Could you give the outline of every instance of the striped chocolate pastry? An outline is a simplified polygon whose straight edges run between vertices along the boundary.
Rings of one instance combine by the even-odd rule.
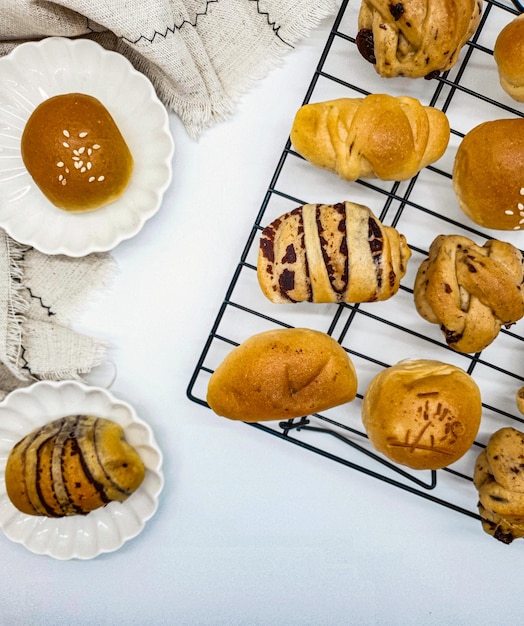
[[[257,273],[260,286],[268,299],[275,303],[312,302],[348,302],[355,303],[385,300],[397,293],[411,253],[405,238],[392,227],[384,226],[367,207],[349,202],[333,205],[309,204],[299,207],[273,221],[262,232],[259,249]]]
[[[55,420],[32,432],[15,445],[8,458],[5,472],[6,490],[13,505],[25,514],[58,517],[80,514],[84,515],[112,501],[124,501],[138,488],[144,479],[145,467],[136,450],[125,441],[122,427],[108,419],[79,415],[74,415]]]

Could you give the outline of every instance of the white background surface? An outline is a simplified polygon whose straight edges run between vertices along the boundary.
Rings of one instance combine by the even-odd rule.
[[[111,392],[132,404],[152,427],[164,454],[165,486],[159,510],[140,536],[116,552],[88,561],[61,562],[33,554],[1,537],[0,624],[219,624],[228,625],[449,624],[521,624],[524,541],[505,546],[484,533],[478,522],[283,442],[240,423],[226,421],[186,398],[187,386],[285,142],[296,109],[300,106],[331,25],[329,19],[284,59],[284,63],[243,97],[234,118],[207,131],[198,143],[190,140],[176,118],[171,118],[176,147],[173,182],[161,210],[137,237],[114,250],[119,269],[111,288],[97,299],[79,322],[79,329],[107,340],[118,372]]]

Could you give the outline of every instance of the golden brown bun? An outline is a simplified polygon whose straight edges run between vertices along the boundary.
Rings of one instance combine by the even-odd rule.
[[[439,469],[454,463],[470,449],[478,432],[482,412],[480,391],[471,376],[456,366],[432,360],[412,360],[401,362],[380,372],[371,382],[364,395],[362,410],[362,420],[369,438],[375,449],[397,463],[416,469]]]
[[[450,137],[450,126],[446,115],[436,108],[424,106],[416,99],[409,97],[396,97],[384,94],[371,94],[364,98],[346,98],[304,105],[298,111],[295,117],[290,136],[294,149],[313,165],[333,172],[342,178],[351,181],[361,178],[377,178],[385,180],[406,180],[416,175],[420,170],[441,157],[445,151]]]
[[[414,286],[414,299],[418,313],[429,322],[439,325],[449,346],[460,352],[473,353],[484,349],[497,337],[502,326],[509,326],[524,317],[524,262],[521,251],[511,244],[494,239],[479,246],[466,237],[455,235],[440,235],[432,242],[427,259],[422,262],[417,273]]]
[[[275,303],[286,303],[303,301],[320,302],[368,302],[388,299],[398,291],[401,280],[405,274],[411,253],[404,236],[391,227],[384,226],[366,206],[348,202],[332,205],[310,204],[299,207],[275,220],[262,231],[260,242],[257,266],[258,281],[265,296]]]
[[[405,0],[396,4],[390,0],[363,0],[359,11],[357,43],[359,50],[366,60],[373,63],[378,74],[387,78],[401,76],[412,78],[430,77],[450,69],[457,61],[462,47],[473,34],[479,23],[482,11],[482,0]]]
[[[133,168],[133,159],[126,142],[111,115],[101,102],[92,96],[78,93],[69,93],[47,99],[38,106],[27,121],[21,140],[21,151],[24,164],[35,183],[49,200],[60,209],[73,212],[90,211],[111,203],[122,195],[129,182]]]
[[[485,449],[478,455],[475,467],[473,479],[479,494],[479,513],[481,517],[483,530],[505,544],[511,543],[514,539],[524,537],[524,433],[510,427],[504,427],[492,434]]]
[[[482,123],[467,133],[458,148],[453,169],[453,185],[460,207],[468,217],[478,224],[487,228],[506,230],[521,230],[524,224],[524,184],[522,178],[524,167],[524,119],[501,119]]]
[[[145,467],[137,452],[125,441],[123,430],[118,424],[107,419],[78,415],[55,420],[32,432],[15,445],[8,458],[5,473],[6,491],[13,505],[23,513],[51,517],[59,517],[88,513],[112,501],[124,501],[139,487],[145,477]]]
[[[308,415],[354,400],[357,390],[357,377],[353,364],[344,349],[330,336],[321,332],[303,328],[272,330],[253,335],[230,353],[213,373],[208,384],[207,401],[211,409],[219,415],[232,419],[253,422],[294,418]]]
[[[500,82],[503,89],[514,99],[520,102],[524,102],[524,13],[506,25],[498,35],[494,48],[494,58],[497,64]]]

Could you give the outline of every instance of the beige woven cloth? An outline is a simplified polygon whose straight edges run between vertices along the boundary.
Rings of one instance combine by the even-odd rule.
[[[8,52],[20,41],[38,39],[50,35],[71,37],[84,36],[94,39],[105,47],[122,53],[141,71],[151,79],[161,100],[181,118],[190,136],[196,138],[210,125],[231,115],[239,98],[254,81],[263,77],[302,38],[324,18],[337,11],[340,0],[63,0],[55,2],[39,0],[0,0],[0,55]]]
[[[0,229],[0,399],[15,388],[28,385],[37,380],[79,379],[102,363],[106,355],[106,345],[100,340],[74,331],[71,327],[76,316],[97,291],[108,288],[115,274],[115,262],[108,253],[98,253],[74,259],[60,255],[49,256],[14,241]]]

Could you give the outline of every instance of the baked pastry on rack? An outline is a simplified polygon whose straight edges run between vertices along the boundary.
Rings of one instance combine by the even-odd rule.
[[[313,165],[333,172],[342,178],[351,181],[361,178],[375,178],[399,181],[412,178],[423,168],[436,161],[445,153],[450,137],[450,126],[447,116],[439,109],[423,105],[415,98],[404,96],[397,97],[385,94],[372,94],[362,98],[345,98],[303,105],[296,114],[290,134],[290,138],[295,150]]]
[[[207,402],[214,412],[229,419],[253,422],[289,419],[309,415],[354,400],[357,392],[357,375],[353,364],[344,348],[331,336],[323,332],[305,328],[278,328],[253,335],[230,352],[214,371],[208,383]]]
[[[404,237],[395,228],[383,225],[374,215],[368,207],[346,201],[335,205],[317,204],[305,204],[279,217],[263,229],[260,240],[257,267],[258,281],[265,296],[274,303],[319,302],[369,302],[388,299],[398,291],[401,279],[405,275],[411,252]]]
[[[474,33],[479,23],[482,11],[482,0],[404,0],[400,3],[389,0],[362,0],[358,20],[357,46],[363,57],[373,64],[378,74],[387,78],[401,76],[412,78],[431,78],[451,68],[457,62],[461,49]]]
[[[494,58],[497,65],[500,83],[505,92],[518,102],[524,102],[524,14],[521,14],[506,25],[499,34],[496,40],[494,48]]]
[[[515,539],[524,537],[524,470],[521,462],[524,457],[524,434],[513,427],[504,427],[492,434],[488,441],[486,448],[478,455],[474,472],[474,483],[479,493],[478,509],[484,531],[503,543],[509,544]]]
[[[497,337],[502,326],[509,327],[524,316],[524,273],[522,253],[512,244],[496,240],[489,240],[482,247],[462,235],[438,235],[431,244],[428,257],[421,263],[416,276],[414,287],[414,298],[417,311],[424,319],[440,326],[448,345],[459,352],[472,353],[483,350]]]
[[[375,449],[397,463],[419,470],[423,469],[436,470],[447,466],[457,461],[470,449],[478,432],[482,411],[481,395],[477,384],[467,372],[453,365],[434,360],[419,359],[402,361],[385,369],[375,376],[364,393],[362,408],[362,420],[368,436]]]
[[[469,131],[458,146],[454,162],[452,183],[460,207],[469,218],[483,227],[500,230],[522,230],[524,226],[524,181],[522,174],[524,167],[524,119],[519,118],[493,120],[479,124]]]

